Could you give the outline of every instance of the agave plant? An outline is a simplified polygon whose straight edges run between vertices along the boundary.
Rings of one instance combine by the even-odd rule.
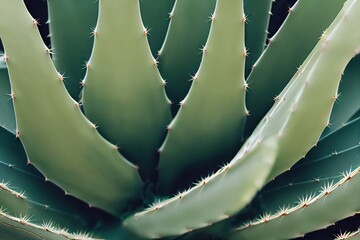
[[[360,29],[360,0],[300,0],[288,10],[288,15],[275,35],[267,39],[272,1],[230,0],[47,0],[51,46],[47,46],[39,33],[39,20],[32,17],[22,0],[0,0],[0,38],[4,46],[0,60],[0,239],[245,239],[291,239],[325,228],[360,211],[360,80]],[[334,239],[359,238],[356,224],[327,237]]]

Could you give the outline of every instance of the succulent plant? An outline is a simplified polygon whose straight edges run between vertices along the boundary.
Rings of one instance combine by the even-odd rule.
[[[288,15],[275,35],[267,40],[272,1],[230,0],[47,0],[51,46],[47,46],[39,33],[39,21],[31,16],[23,0],[0,0],[0,38],[4,46],[0,61],[0,239],[223,239],[292,239],[328,227],[360,211],[360,97],[360,29],[360,0],[299,0],[288,11]],[[327,237],[334,239],[358,238],[359,231],[354,224]]]

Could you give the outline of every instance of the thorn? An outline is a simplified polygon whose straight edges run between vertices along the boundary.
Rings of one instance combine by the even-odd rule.
[[[245,48],[243,52],[243,56],[246,57],[248,57],[249,53],[248,55],[248,50]]]
[[[20,131],[16,130],[15,138],[20,138]]]
[[[330,121],[327,121],[326,123],[326,127],[330,127],[331,125]]]
[[[357,56],[360,52],[360,48],[354,51],[354,58],[356,54]]]
[[[65,81],[64,80],[63,74],[58,73],[58,80],[61,82]]]
[[[333,97],[333,101],[336,102],[339,98],[340,94],[338,93],[336,93]]]
[[[27,159],[27,161],[26,165],[32,165],[32,163],[30,159]]]
[[[153,59],[153,65],[157,67],[158,67],[158,63],[160,63],[155,59]]]
[[[90,33],[92,37],[94,37],[98,36],[98,31],[97,33],[96,28],[92,28],[91,31],[92,29],[91,33]]]
[[[16,197],[23,200],[27,198],[24,196],[24,192],[23,192],[19,194],[16,194]]]
[[[277,94],[274,98],[273,96],[273,101],[276,102],[279,100],[279,96]]]
[[[146,28],[144,28],[144,32],[143,30],[144,36],[145,36],[149,35],[150,29]]]
[[[96,124],[92,123],[91,126],[93,129],[97,129],[98,127]]]
[[[243,15],[242,20],[242,22],[246,24],[247,22],[248,24],[248,19],[246,15]]]
[[[25,224],[27,223],[25,218],[21,218],[17,221],[21,224],[23,225],[27,225]]]
[[[49,180],[46,176],[44,180],[46,182],[48,182]]]
[[[85,80],[82,80],[80,83],[81,87],[84,87],[85,85]]]
[[[250,111],[249,110],[245,110],[245,114],[247,118],[248,117],[250,116]]]
[[[280,215],[282,217],[287,216],[289,214],[286,209],[282,209],[284,210],[281,210]]]
[[[45,49],[46,54],[51,55],[53,54],[52,49],[51,49],[47,47]]]
[[[9,56],[5,54],[4,53],[3,58],[5,63],[9,62]]]
[[[202,53],[205,54],[206,54],[207,51],[206,46],[203,46],[201,49]]]
[[[215,20],[215,15],[213,14],[211,14],[210,19],[213,23]]]
[[[247,91],[249,88],[249,84],[245,81],[243,86],[243,90]]]
[[[164,87],[168,85],[167,84],[166,80],[162,79],[162,84]]]
[[[7,95],[9,95],[11,100],[14,100],[16,97],[15,93],[13,91],[9,94]]]
[[[323,31],[319,38],[318,39],[320,40],[324,39],[326,35],[326,31]]]
[[[246,227],[248,228],[252,228],[253,227],[253,223],[251,222],[249,222]]]
[[[304,208],[308,206],[316,199],[315,196],[316,195],[310,194],[312,195],[307,195],[300,198],[299,197],[298,206],[300,206],[302,208]]]
[[[173,14],[171,13],[167,14],[170,16],[168,17],[170,21],[171,20],[173,19]]]
[[[75,102],[74,104],[79,110],[81,105],[81,104],[77,102]]]
[[[169,124],[166,128],[168,131],[169,133],[172,129],[170,125]]]
[[[191,76],[191,80],[194,81],[196,81],[198,78],[198,73],[197,73],[193,76]]]
[[[293,8],[289,7],[287,12],[289,13],[289,14],[293,12]]]
[[[268,39],[268,46],[274,41],[273,37],[269,38]]]
[[[89,70],[90,68],[90,63],[88,61],[86,64],[86,69]]]
[[[32,22],[34,26],[39,26],[40,24],[39,23],[39,19],[33,19]]]

